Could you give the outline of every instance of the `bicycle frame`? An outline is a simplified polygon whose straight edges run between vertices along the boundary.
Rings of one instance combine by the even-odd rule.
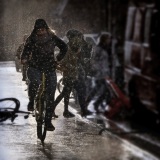
[[[39,89],[37,96],[35,102],[36,100],[35,113],[35,117],[37,124],[37,137],[43,142],[44,142],[44,138],[45,140],[47,129],[46,131],[45,120],[46,108],[45,93],[45,89],[46,91],[45,86],[45,73],[42,73],[42,82]]]

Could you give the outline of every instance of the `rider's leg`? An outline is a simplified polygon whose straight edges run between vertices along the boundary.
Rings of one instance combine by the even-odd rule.
[[[37,93],[38,88],[41,82],[41,72],[38,70],[34,68],[29,67],[27,71],[27,75],[29,80],[28,89],[28,94],[29,98],[28,109],[29,111],[33,111],[34,107],[34,100]]]
[[[53,131],[55,128],[52,124],[51,122],[52,118],[54,104],[54,100],[56,88],[57,78],[56,73],[57,72],[53,71],[46,74],[46,107],[47,105],[46,112],[46,116],[45,118],[47,130]]]

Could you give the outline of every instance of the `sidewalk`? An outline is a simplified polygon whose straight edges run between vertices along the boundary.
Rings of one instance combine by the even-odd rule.
[[[127,143],[131,143],[147,151],[160,158],[160,151],[159,153],[160,147],[160,133],[157,131],[151,129],[146,126],[144,126],[133,121],[132,123],[130,120],[121,120],[123,119],[111,120],[107,119],[101,116],[87,116],[85,120],[90,121],[98,126],[99,126],[99,134],[103,134],[105,132],[112,134],[127,142]],[[71,99],[70,102],[69,110],[74,114],[77,116],[81,117],[80,112],[80,107],[77,105],[75,103],[73,99]],[[105,130],[104,128],[104,124],[106,128]]]

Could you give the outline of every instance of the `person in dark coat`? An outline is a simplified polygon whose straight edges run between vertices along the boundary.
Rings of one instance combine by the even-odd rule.
[[[95,85],[93,89],[90,92],[86,100],[86,101],[88,105],[90,101],[94,99],[97,94],[98,94],[98,98],[95,100],[94,104],[94,108],[98,113],[98,107],[103,104],[104,99],[108,105],[109,101],[110,102],[111,97],[110,92],[108,88],[108,84],[106,82],[106,78],[111,76],[112,61],[111,52],[111,48],[112,38],[110,35],[106,34],[102,34],[100,37],[100,40],[97,46],[96,46],[91,59],[92,67],[92,71],[93,71],[92,75],[94,78]]]
[[[89,58],[89,54],[91,53],[92,47],[83,39],[83,35],[80,31],[73,29],[72,29],[68,31],[66,35],[69,40],[68,45],[68,51],[65,57],[60,65],[59,69],[63,72],[63,81],[64,87],[60,95],[56,98],[55,102],[55,106],[54,110],[61,100],[64,98],[64,109],[63,116],[67,118],[73,117],[74,115],[68,110],[69,98],[71,92],[73,88],[76,90],[80,107],[81,109],[81,115],[83,116],[87,113],[85,101],[86,91],[85,81],[86,77],[86,71],[85,69],[87,60],[86,62],[85,59],[88,58]]]
[[[51,122],[54,103],[54,99],[57,81],[57,78],[55,70],[56,70],[57,61],[61,61],[65,55],[67,51],[68,47],[67,46],[61,39],[56,36],[54,32],[50,29],[44,19],[37,19],[35,22],[34,28],[31,34],[26,41],[23,52],[21,56],[21,61],[23,65],[24,64],[28,61],[28,69],[27,74],[29,81],[28,95],[29,97],[28,109],[29,111],[33,111],[34,102],[39,86],[41,83],[42,77],[42,73],[45,73],[46,77],[46,84],[47,110],[46,112],[47,130],[53,130],[55,129]],[[60,51],[55,60],[54,50],[56,46],[57,47],[61,50]]]
[[[16,70],[18,73],[20,68],[22,72],[22,78],[23,76],[22,81],[25,81],[26,79],[26,74],[24,72],[24,64],[23,66],[20,62],[21,54],[22,54],[25,42],[28,36],[26,35],[24,35],[23,39],[23,43],[21,43],[18,47],[16,51],[16,53],[15,57],[16,55],[15,59],[16,57],[15,62],[16,66]]]

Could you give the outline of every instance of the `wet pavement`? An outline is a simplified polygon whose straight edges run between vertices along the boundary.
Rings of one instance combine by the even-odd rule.
[[[35,120],[33,116],[29,116],[29,119],[24,119],[22,115],[16,118],[13,124],[9,120],[0,124],[0,160],[30,160],[28,159],[37,160],[39,159],[44,160],[155,160],[160,159],[152,154],[146,151],[131,143],[124,138],[116,135],[111,132],[106,131],[101,135],[99,135],[99,132],[102,128],[101,124],[97,124],[97,118],[93,118],[87,119],[80,116],[78,111],[79,109],[74,102],[70,103],[70,109],[76,116],[73,118],[67,119],[63,117],[63,100],[57,108],[55,113],[59,115],[59,119],[53,119],[52,121],[56,129],[54,132],[48,132],[45,140],[44,147],[41,143],[37,138],[36,131],[36,124]],[[20,72],[16,72],[13,62],[0,62],[0,98],[13,97],[18,98],[21,103],[21,110],[27,111],[26,107],[28,102],[27,92],[25,91],[27,88],[26,83],[22,81],[22,77]],[[109,123],[113,123],[112,126],[114,126],[114,121]]]

